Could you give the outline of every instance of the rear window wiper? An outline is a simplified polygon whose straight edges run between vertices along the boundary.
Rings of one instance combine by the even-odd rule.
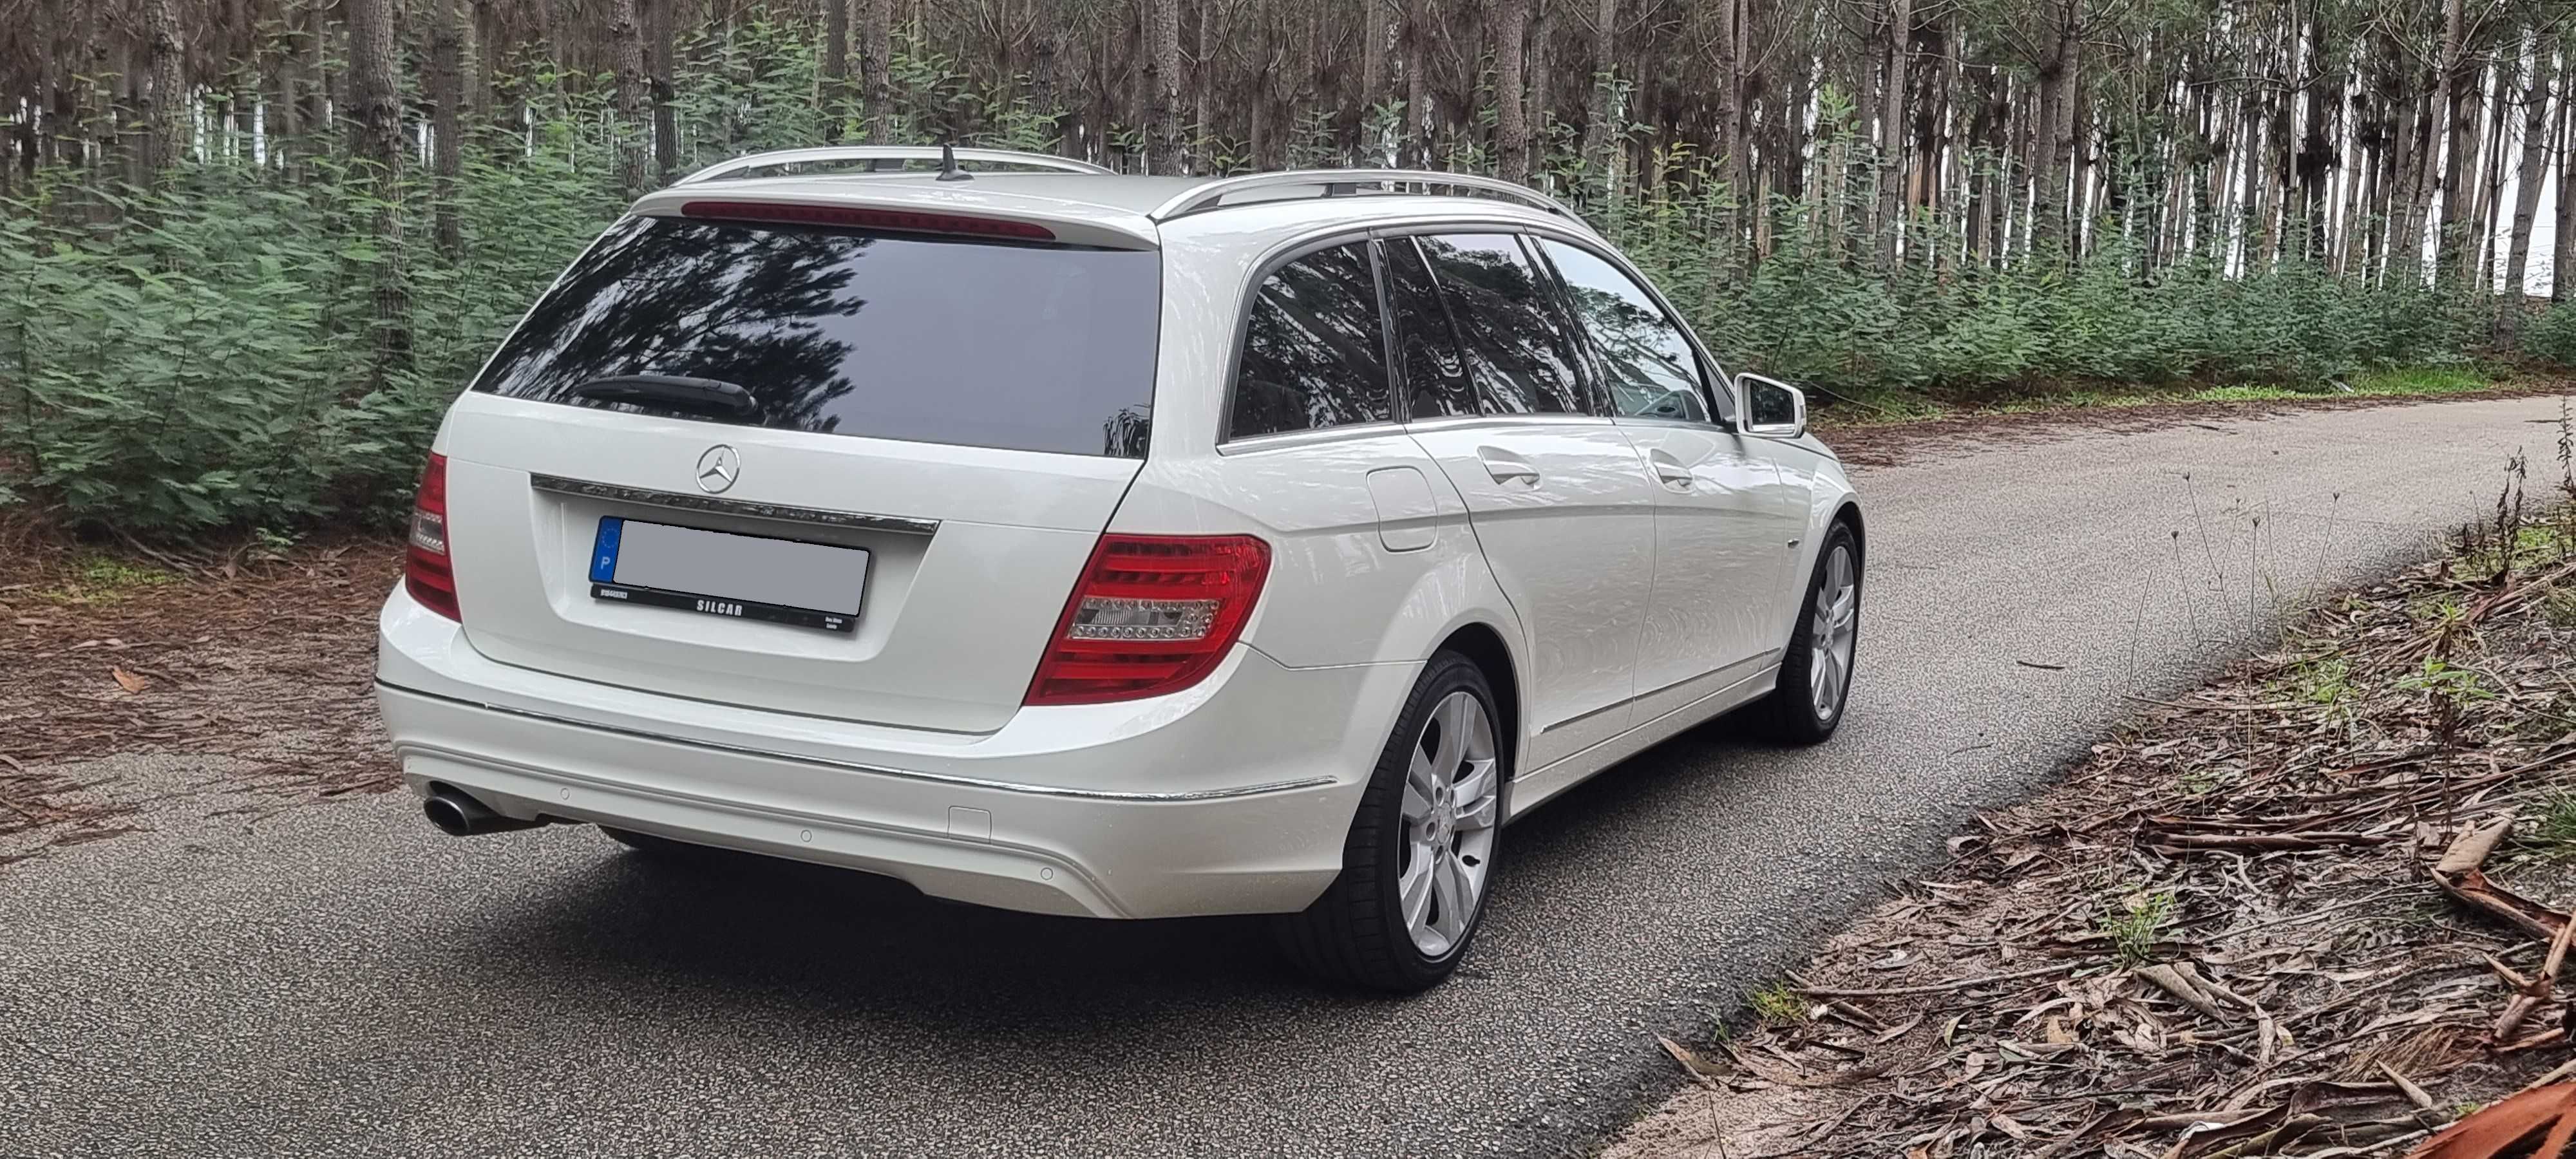
[[[722,380],[647,373],[602,376],[579,383],[565,392],[568,397],[604,402],[630,404],[651,409],[684,411],[724,418],[747,418],[759,413],[762,404],[743,386]]]

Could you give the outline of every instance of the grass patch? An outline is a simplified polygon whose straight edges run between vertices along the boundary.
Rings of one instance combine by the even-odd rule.
[[[2576,628],[2576,589],[2565,589],[2552,592],[2544,602],[2543,613],[2546,620],[2551,626],[2559,628]]]
[[[2117,909],[2107,912],[2098,930],[2110,939],[2117,959],[2125,966],[2141,965],[2151,961],[2156,944],[2173,921],[2178,899],[2169,889],[2133,894],[2122,900]]]
[[[2492,378],[2471,366],[2451,365],[2430,365],[2372,369],[2353,376],[2349,382],[2356,394],[2375,395],[2441,395],[2473,392],[2496,385]]]
[[[2552,859],[2567,860],[2576,857],[2576,792],[2561,790],[2551,794],[2542,802],[2540,814],[2533,823],[2528,842],[2542,848]]]
[[[1776,982],[1753,993],[1750,999],[1750,1005],[1757,1017],[1766,1025],[1783,1026],[1799,1024],[1808,1020],[1808,1005],[1802,996],[1783,982]]]
[[[58,586],[38,591],[39,597],[53,603],[99,605],[119,602],[137,593],[176,583],[180,578],[167,570],[96,554],[77,561]]]
[[[2294,677],[2297,696],[2306,702],[2323,705],[2338,705],[2349,699],[2353,693],[2349,663],[2340,656],[2326,656],[2301,664]]]

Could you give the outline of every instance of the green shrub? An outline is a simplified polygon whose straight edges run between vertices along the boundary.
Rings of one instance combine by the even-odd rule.
[[[2576,302],[2561,302],[2554,305],[2527,324],[2521,338],[2522,352],[2534,358],[2563,368],[2576,368]]]

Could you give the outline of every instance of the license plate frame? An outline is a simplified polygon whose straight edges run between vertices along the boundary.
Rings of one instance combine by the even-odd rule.
[[[599,520],[589,560],[590,594],[594,600],[773,623],[842,634],[854,634],[865,604],[865,592],[874,554],[865,548],[603,515]],[[740,570],[764,569],[757,580],[737,575],[732,583],[709,577],[713,568],[702,552],[728,552],[748,561]],[[804,606],[825,601],[817,596],[846,590],[848,610]],[[770,599],[737,594],[746,588]],[[736,592],[694,590],[732,587]]]

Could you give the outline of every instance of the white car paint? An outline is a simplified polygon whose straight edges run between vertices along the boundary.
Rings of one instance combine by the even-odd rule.
[[[461,626],[396,589],[381,616],[379,697],[410,787],[462,789],[507,818],[584,821],[897,876],[936,896],[1031,911],[1134,917],[1299,910],[1333,881],[1358,800],[1417,672],[1462,630],[1503,640],[1516,695],[1514,817],[1634,752],[1769,691],[1829,522],[1857,501],[1840,465],[1813,437],[1765,438],[1720,425],[1582,416],[1493,416],[1382,423],[1229,441],[1220,436],[1243,318],[1260,280],[1284,255],[1393,228],[1527,232],[1587,246],[1644,281],[1588,229],[1537,207],[1426,194],[1274,199],[1155,220],[1148,212],[1193,187],[1192,178],[991,175],[960,191],[918,176],[707,181],[646,196],[633,212],[667,216],[708,197],[981,214],[1044,225],[1084,244],[1160,250],[1163,274],[1150,441],[1143,459],[1002,450],[657,418],[468,392],[440,429]],[[1211,676],[1179,693],[1117,703],[1022,706],[1031,671],[1102,533],[1258,536],[1272,552],[1267,581],[1241,638]],[[584,580],[591,530],[604,513],[869,548],[876,555],[854,634],[620,606],[590,598]],[[740,480],[712,499],[695,486],[698,460],[716,443],[739,452]],[[864,516],[841,524],[799,521],[799,511]]]

